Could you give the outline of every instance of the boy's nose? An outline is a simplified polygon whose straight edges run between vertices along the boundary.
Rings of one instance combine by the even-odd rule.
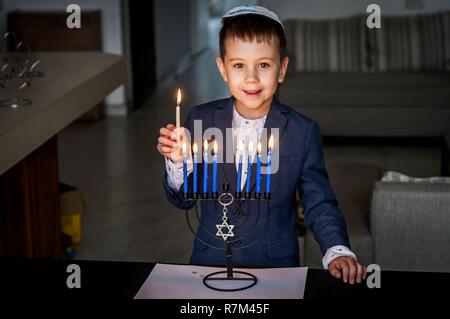
[[[258,81],[258,78],[256,70],[252,69],[248,69],[247,74],[246,72],[246,77],[245,79],[247,83],[254,83]]]

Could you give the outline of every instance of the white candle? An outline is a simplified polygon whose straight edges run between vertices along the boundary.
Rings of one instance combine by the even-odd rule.
[[[176,121],[177,139],[177,144],[180,140],[180,111],[181,95],[181,91],[182,90],[178,89],[177,98],[176,115]]]

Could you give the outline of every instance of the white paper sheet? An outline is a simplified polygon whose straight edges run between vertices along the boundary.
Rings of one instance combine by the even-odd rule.
[[[183,265],[156,264],[154,268],[136,295],[134,299],[303,299],[308,267],[282,268],[250,269],[237,268],[233,269],[250,273],[257,277],[258,281],[256,285],[248,289],[234,292],[224,292],[212,290],[203,284],[203,277],[214,272],[227,270],[223,268]],[[230,287],[243,284],[245,281],[232,281],[214,280],[210,285],[225,287]]]

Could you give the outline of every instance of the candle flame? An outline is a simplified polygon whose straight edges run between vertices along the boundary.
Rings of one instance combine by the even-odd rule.
[[[177,96],[177,106],[179,106],[181,102],[181,91],[182,90],[178,89]]]
[[[258,142],[257,149],[258,155],[262,154],[261,153],[261,144],[262,143]]]
[[[196,156],[197,152],[197,145],[195,142],[193,145],[193,152]]]
[[[218,145],[217,147],[217,143],[218,142],[214,141],[213,149],[214,151],[214,155],[217,155]]]
[[[204,143],[203,147],[204,145],[203,149],[204,147],[204,152],[207,152],[208,148],[208,143],[206,139],[205,138]]]
[[[186,155],[187,149],[187,148],[185,141],[182,145],[182,149],[183,155]]]
[[[273,148],[273,142],[274,144],[273,140],[273,136],[272,133],[269,139],[269,145],[268,147],[270,152]]]

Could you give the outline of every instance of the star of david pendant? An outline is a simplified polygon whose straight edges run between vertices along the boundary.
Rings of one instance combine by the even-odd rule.
[[[226,241],[228,237],[234,237],[234,235],[233,231],[234,225],[229,225],[225,219],[222,224],[216,226],[218,230],[216,234],[216,236],[220,236],[222,237],[224,241]],[[222,228],[223,230],[224,227],[227,231],[224,235]]]

